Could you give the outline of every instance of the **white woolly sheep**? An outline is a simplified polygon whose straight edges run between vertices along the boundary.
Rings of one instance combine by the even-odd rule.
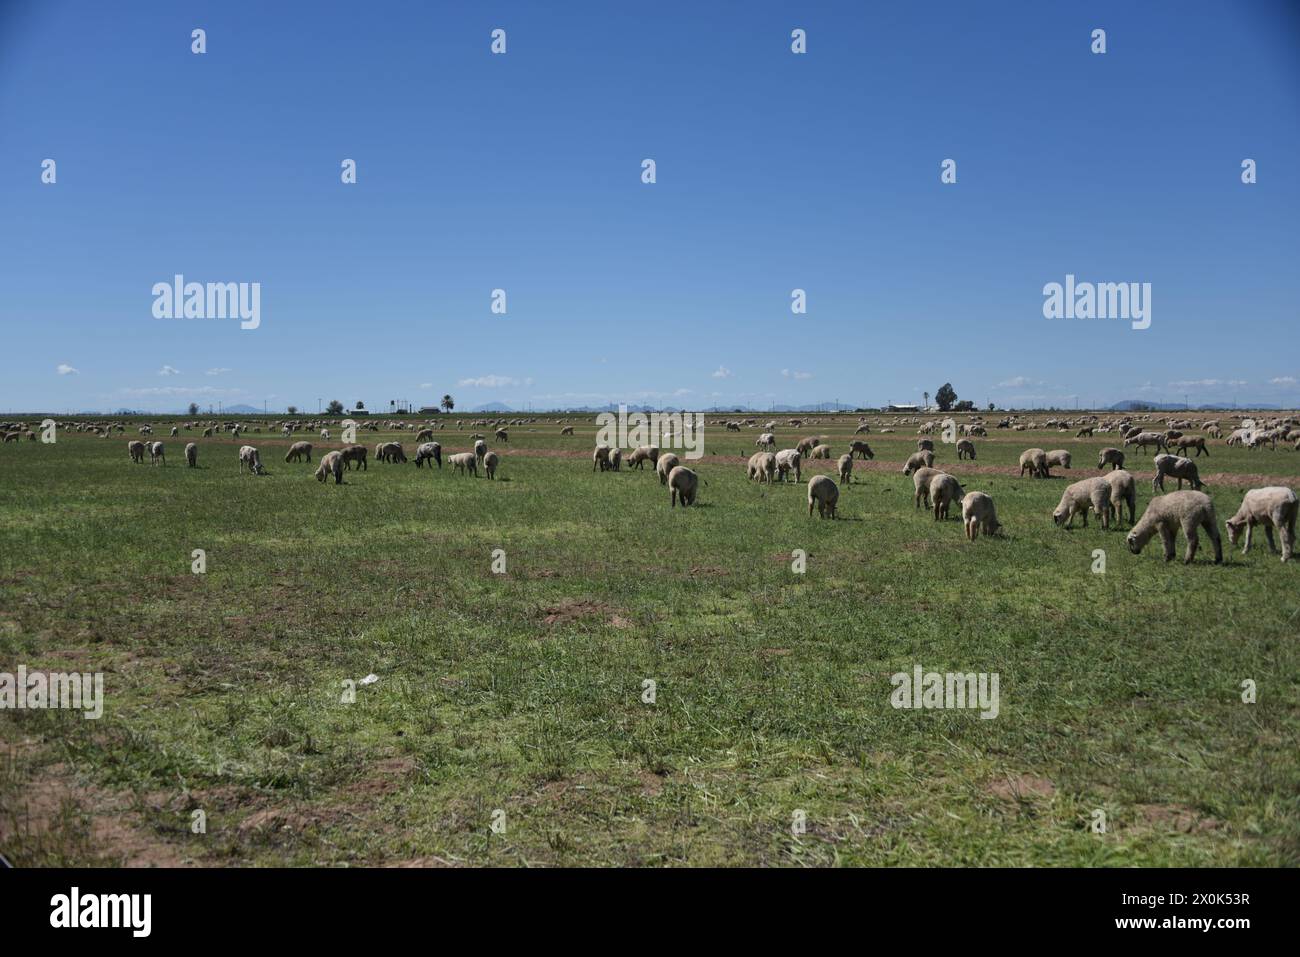
[[[609,457],[609,469],[616,472],[621,471],[622,455],[623,455],[622,448],[615,447],[610,450]]]
[[[1053,514],[1055,525],[1071,528],[1075,514],[1082,514],[1084,527],[1088,526],[1088,513],[1090,508],[1097,513],[1103,529],[1108,529],[1111,510],[1111,487],[1104,477],[1094,477],[1073,483],[1066,488],[1058,505]]]
[[[1031,448],[1021,454],[1019,461],[1021,478],[1028,469],[1032,477],[1045,478],[1049,476],[1046,452],[1040,448]]]
[[[750,457],[747,466],[747,478],[752,481],[756,479],[761,483],[765,481],[769,484],[773,483],[776,470],[776,454],[769,452],[759,452]]]
[[[935,520],[947,519],[951,503],[960,501],[963,496],[962,488],[954,477],[942,472],[932,477],[929,488],[929,495]]]
[[[311,461],[312,443],[301,441],[293,444],[288,451],[285,458],[285,462],[287,463],[300,461],[304,457],[309,464]]]
[[[508,444],[508,432],[506,428],[501,428],[495,431],[495,436],[497,440]]]
[[[831,459],[831,449],[828,445],[820,444],[813,448],[811,457],[814,459]]]
[[[376,454],[376,458],[381,461],[385,461],[391,464],[406,463],[408,460],[400,443],[396,442],[389,442],[387,443],[382,443]]]
[[[838,460],[838,471],[841,484],[851,484],[851,475],[853,468],[853,456],[847,453],[840,456]]]
[[[695,503],[699,479],[695,472],[684,466],[679,465],[674,467],[669,474],[667,483],[670,489],[671,497],[670,507],[676,507],[679,497],[683,507],[687,507]]]
[[[1144,453],[1149,445],[1153,445],[1159,450],[1168,451],[1168,437],[1161,432],[1144,431],[1125,438],[1123,445],[1126,447],[1131,444],[1138,446]]]
[[[912,476],[914,484],[914,508],[920,508],[923,502],[926,508],[930,509],[930,483],[935,476],[942,474],[942,470],[929,467],[923,467],[916,470]]]
[[[474,455],[481,461],[486,454],[487,448],[485,441],[480,438],[474,442]]]
[[[1203,484],[1199,478],[1198,469],[1192,460],[1182,457],[1169,454],[1155,455],[1154,462],[1156,471],[1152,483],[1153,494],[1156,490],[1164,491],[1164,477],[1176,477],[1180,490],[1184,479],[1188,481],[1193,489],[1200,490]]]
[[[810,436],[802,439],[796,444],[796,448],[799,452],[801,456],[808,456],[814,447],[821,443],[817,436]]]
[[[1243,555],[1251,548],[1253,527],[1258,524],[1263,525],[1270,552],[1277,552],[1272,529],[1277,528],[1282,541],[1281,562],[1288,561],[1293,551],[1297,516],[1297,496],[1291,488],[1271,486],[1247,491],[1237,512],[1225,522],[1230,543],[1235,546],[1243,526],[1245,531]]]
[[[985,492],[973,491],[966,494],[961,501],[963,526],[968,539],[974,541],[981,531],[987,536],[1000,534],[1001,525],[997,519],[993,501]]]
[[[611,450],[609,446],[601,445],[596,447],[593,453],[593,472],[598,469],[603,472],[610,468],[610,458]]]
[[[850,454],[863,459],[874,459],[874,454],[866,441],[857,440],[853,440],[850,446]]]
[[[319,482],[325,482],[328,476],[332,474],[335,480],[335,484],[342,484],[343,462],[343,453],[339,450],[333,450],[328,452],[320,458],[316,476]]]
[[[160,463],[165,466],[165,459],[163,442],[157,441],[148,444],[148,448],[152,465],[156,465]]]
[[[666,485],[672,469],[678,466],[680,462],[679,457],[673,453],[666,453],[660,455],[656,463],[656,470],[660,479],[661,485]]]
[[[192,442],[187,444],[184,451],[184,455],[187,466],[191,468],[196,467],[197,463],[197,454],[198,448],[196,444]]]
[[[570,426],[564,426],[560,431],[561,436],[566,435],[570,436],[574,435],[574,427]]]
[[[1121,450],[1113,448],[1104,448],[1099,452],[1098,469],[1104,469],[1108,464],[1113,470],[1122,469],[1124,466],[1125,455]]]
[[[784,482],[788,473],[792,471],[797,481],[801,479],[801,468],[802,454],[796,449],[785,449],[776,453],[776,464],[780,480]]]
[[[807,487],[808,513],[810,518],[815,505],[821,518],[835,519],[836,506],[839,492],[838,488],[832,479],[825,475],[816,475],[810,479]]]
[[[917,445],[918,451],[934,451],[934,445],[933,440],[926,438],[917,441]]]
[[[766,432],[759,436],[755,443],[757,447],[770,449],[774,447],[776,443],[776,439],[774,433]]]
[[[1111,514],[1112,521],[1121,521],[1123,517],[1123,505],[1128,504],[1128,521],[1130,525],[1134,524],[1136,508],[1136,485],[1133,476],[1124,469],[1109,471],[1104,477],[1111,488],[1110,500],[1112,509]]]
[[[255,447],[245,445],[240,448],[239,453],[239,462],[240,472],[242,473],[246,466],[251,474],[264,474],[265,470],[260,461],[260,455],[258,451]]]
[[[1131,553],[1139,554],[1153,535],[1159,533],[1164,549],[1165,561],[1171,561],[1175,555],[1175,542],[1177,530],[1181,527],[1187,540],[1187,547],[1184,558],[1184,564],[1192,562],[1198,547],[1198,528],[1203,528],[1209,536],[1214,546],[1214,564],[1222,564],[1222,548],[1212,499],[1203,492],[1188,490],[1173,492],[1153,498],[1139,521],[1125,539]]]
[[[628,455],[626,460],[629,470],[634,467],[640,470],[644,470],[644,462],[649,461],[654,467],[659,456],[659,449],[655,446],[639,446]]]
[[[968,439],[961,439],[956,444],[957,456],[959,460],[967,459],[976,460],[976,450],[974,444]]]
[[[453,467],[453,473],[458,472],[467,472],[477,478],[477,473],[478,457],[472,452],[452,454],[448,460]]]
[[[1072,456],[1070,452],[1062,449],[1047,451],[1047,468],[1056,467],[1067,469],[1071,467]]]
[[[1196,458],[1202,454],[1209,455],[1204,438],[1199,436],[1193,436],[1180,438],[1177,443],[1178,452],[1183,453],[1192,448],[1196,448]]]
[[[499,456],[494,451],[490,451],[483,457],[483,463],[486,475],[489,480],[493,480],[499,464]]]
[[[442,467],[442,456],[440,443],[436,442],[424,442],[417,447],[414,463],[422,469],[423,463],[427,461],[436,463],[440,471]],[[432,471],[433,466],[429,465]]]
[[[328,429],[322,429],[320,433],[320,438],[324,441],[329,441],[330,434]]]
[[[128,450],[132,462],[139,464],[143,464],[144,456],[146,451],[144,442],[137,440],[133,440],[128,443]],[[19,433],[15,432],[11,433],[14,437],[14,441],[18,441]],[[6,435],[6,441],[10,440]]]
[[[913,453],[908,459],[902,471],[904,475],[910,475],[918,469],[932,467],[934,462],[935,457],[933,451],[926,450]]]

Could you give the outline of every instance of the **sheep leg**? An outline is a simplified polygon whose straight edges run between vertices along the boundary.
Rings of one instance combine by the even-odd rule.
[[[1255,520],[1251,517],[1247,523],[1246,533],[1242,552],[1244,554],[1248,553],[1252,543],[1253,531]]]
[[[1263,525],[1270,552],[1275,554],[1277,553],[1277,549],[1273,534],[1273,527],[1267,520]]]
[[[1190,521],[1184,524],[1183,528],[1184,534],[1187,540],[1187,546],[1184,558],[1184,564],[1190,564],[1193,560],[1198,549],[1199,541],[1197,530],[1197,523]]]
[[[1211,517],[1207,516],[1202,522],[1203,526],[1213,545],[1215,554],[1214,564],[1222,564],[1223,559],[1221,539],[1215,523]]]
[[[1165,561],[1172,561],[1175,555],[1175,534],[1172,528],[1162,523],[1159,527],[1159,532],[1162,542]]]

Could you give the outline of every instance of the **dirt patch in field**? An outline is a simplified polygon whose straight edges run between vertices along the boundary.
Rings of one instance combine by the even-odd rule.
[[[605,618],[613,626],[621,628],[631,626],[629,620],[613,613],[609,605],[593,599],[565,599],[558,604],[541,608],[543,626],[548,627],[566,625],[577,621],[595,618]]]
[[[1182,833],[1206,832],[1216,830],[1222,826],[1222,822],[1214,818],[1202,816],[1193,809],[1178,804],[1149,804],[1136,806],[1136,810],[1142,821],[1151,826],[1163,830],[1172,830]]]
[[[29,841],[38,846],[44,838],[50,838],[70,812],[84,819],[88,824],[87,847],[96,860],[124,867],[176,867],[196,864],[185,850],[132,823],[131,801],[128,795],[111,792],[80,782],[65,764],[54,764],[43,769],[24,785],[21,799],[15,800],[11,791],[6,799],[6,806],[0,810],[0,847]]]
[[[1014,803],[1021,800],[1040,799],[1050,799],[1056,795],[1056,786],[1048,779],[1028,774],[1016,774],[993,780],[986,785],[988,791],[1001,799]]]

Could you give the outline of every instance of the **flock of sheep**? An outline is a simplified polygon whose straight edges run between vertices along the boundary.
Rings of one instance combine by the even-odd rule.
[[[1203,530],[1213,544],[1216,564],[1222,561],[1222,548],[1214,508],[1192,458],[1171,452],[1211,455],[1204,436],[1184,434],[1180,427],[1197,428],[1197,423],[1170,421],[1163,430],[1136,424],[1128,418],[1109,421],[1093,416],[1063,420],[1049,419],[1042,425],[1010,415],[997,423],[997,429],[1056,428],[1083,438],[1112,431],[1123,437],[1120,446],[1101,449],[1096,467],[1105,474],[1067,485],[1053,514],[1055,524],[1070,529],[1078,516],[1086,528],[1091,512],[1104,530],[1128,517],[1127,546],[1136,554],[1158,533],[1166,560],[1174,558],[1176,533],[1181,529],[1187,542],[1184,562],[1193,561]],[[902,472],[914,481],[914,508],[926,507],[938,522],[958,507],[967,539],[1003,533],[991,495],[983,491],[966,491],[954,476],[935,466],[935,441],[920,437]],[[1289,561],[1294,546],[1298,499],[1290,488],[1274,486],[1248,490],[1238,511],[1224,523],[1233,546],[1244,532],[1244,552],[1250,549],[1254,527],[1262,525],[1271,551],[1277,551],[1274,529],[1281,540],[1281,561]],[[600,444],[592,453],[593,471],[641,470],[648,461],[670,493],[670,507],[694,505],[702,479],[675,454],[646,444],[628,452]],[[747,460],[747,478],[762,483],[801,481],[804,460],[831,460],[831,447],[818,436],[805,437],[791,448],[777,450],[776,421],[766,423],[754,444],[760,449]],[[854,459],[875,459],[868,442],[854,438],[836,463],[835,475],[816,474],[807,481],[807,513],[834,520],[841,486],[851,484]],[[1279,440],[1300,450],[1300,424],[1293,418],[1258,424],[1249,421],[1225,434],[1217,421],[1199,423],[1200,430],[1231,445],[1254,449],[1276,449]],[[314,477],[341,485],[346,469],[368,469],[368,449],[352,443],[321,455]],[[495,478],[501,461],[487,446],[485,434],[472,434],[473,450],[447,456],[454,473]],[[1125,449],[1155,450],[1151,503],[1136,521],[1137,489],[1133,475],[1125,470]],[[1019,456],[1020,477],[1050,478],[1052,468],[1071,469],[1073,455],[1066,449],[1029,448]],[[446,423],[430,424],[417,430],[414,465],[443,468],[442,445],[432,438]],[[164,444],[151,438],[152,426],[142,425],[138,431],[144,438],[127,443],[131,462],[166,466]],[[948,435],[960,460],[976,460],[978,450],[969,438],[988,435],[981,418],[975,417],[959,426],[960,440]],[[509,443],[508,425],[528,425],[537,419],[470,421],[470,427],[496,428],[492,435],[501,443]],[[374,460],[388,463],[408,462],[401,442],[387,441],[375,445]],[[238,451],[239,472],[265,473],[257,447],[243,444]],[[323,440],[329,441],[328,422],[290,421],[274,424],[286,437],[304,429],[318,429]],[[202,427],[204,437],[225,430],[237,439],[246,429],[238,422],[185,425],[185,431]],[[313,443],[296,440],[286,452],[285,463],[312,462]],[[65,423],[63,427],[107,436],[125,430],[124,424]],[[0,423],[0,433],[6,442],[37,438],[23,423]],[[920,422],[916,432],[925,437],[955,424],[951,420]],[[754,419],[717,421],[728,431],[759,427]],[[896,417],[878,429],[882,434],[919,421]],[[186,465],[197,467],[198,445],[189,441],[184,450]],[[403,422],[385,422],[384,429],[416,429]],[[870,422],[860,418],[855,434],[870,433]],[[562,435],[573,435],[573,426],[557,419]],[[1165,479],[1177,480],[1178,491],[1165,492]],[[360,427],[378,432],[381,424],[369,421]]]

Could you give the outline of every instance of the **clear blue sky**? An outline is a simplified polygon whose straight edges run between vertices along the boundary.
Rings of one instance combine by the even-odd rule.
[[[10,2],[0,3],[0,410],[182,409],[188,402],[315,407],[318,399],[433,402],[449,391],[463,409],[494,401],[548,407],[624,401],[684,405],[914,401],[950,379],[960,397],[1018,405],[1152,400],[1300,402],[1300,177],[1300,13],[1289,2],[526,3]],[[153,319],[151,287],[178,273],[190,280],[262,283],[261,326]],[[1044,320],[1042,287],[1070,273],[1082,280],[1152,283],[1152,324]],[[790,290],[807,289],[808,316],[790,314]],[[790,30],[807,29],[809,53],[790,53]],[[489,32],[507,30],[507,55],[491,56]],[[358,161],[358,185],[340,184],[342,159]],[[507,290],[508,315],[490,313],[490,291]],[[208,53],[189,52],[193,28],[207,29]],[[1241,184],[1240,162],[1257,160],[1259,183]],[[943,159],[957,160],[957,185],[939,183]],[[1108,53],[1090,53],[1090,31],[1106,29]],[[39,182],[43,159],[57,160],[57,185]],[[658,162],[658,184],[639,182],[645,157]]]

